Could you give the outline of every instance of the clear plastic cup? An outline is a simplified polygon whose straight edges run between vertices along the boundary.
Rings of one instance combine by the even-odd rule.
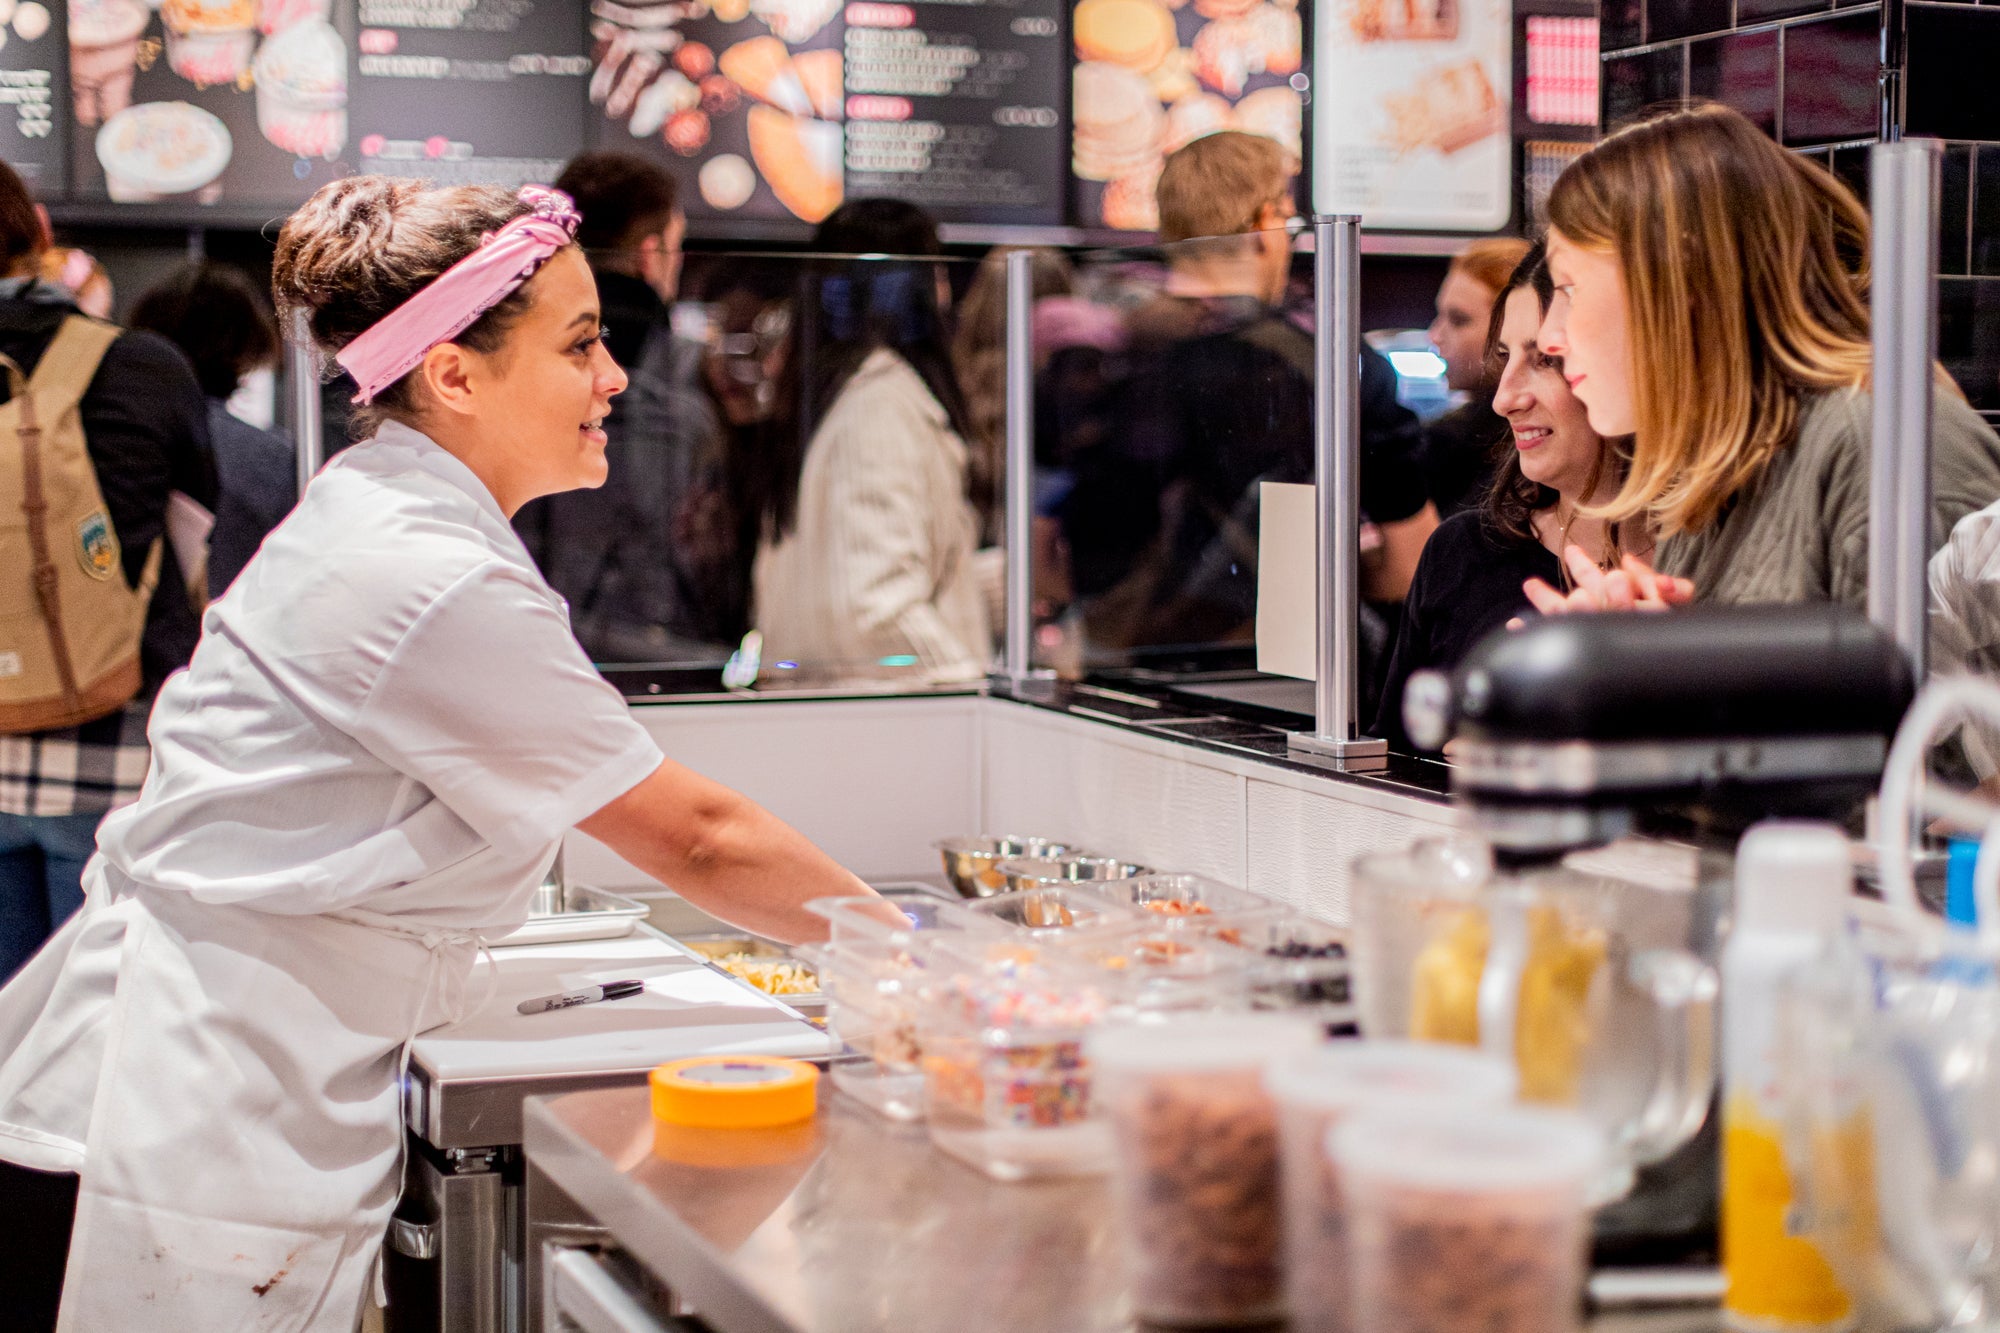
[[[1349,1328],[1349,1248],[1345,1204],[1338,1171],[1325,1150],[1330,1130],[1355,1111],[1382,1106],[1499,1106],[1512,1100],[1519,1080],[1505,1060],[1468,1049],[1423,1043],[1343,1041],[1320,1047],[1302,1059],[1272,1065],[1265,1074],[1265,1086],[1278,1104],[1286,1239],[1285,1259],[1286,1287],[1291,1333],[1346,1333]]]
[[[1579,1333],[1588,1264],[1590,1189],[1605,1157],[1602,1133],[1580,1115],[1534,1108],[1404,1106],[1358,1109],[1331,1132],[1328,1149],[1341,1175],[1349,1227],[1352,1328],[1403,1333],[1451,1333],[1468,1328],[1488,1333]]]
[[[1318,1040],[1313,1024],[1290,1015],[1244,1014],[1185,1018],[1170,1024],[1101,1028],[1085,1044],[1115,1136],[1114,1179],[1137,1316],[1151,1324],[1189,1326],[1265,1323],[1282,1316],[1284,1307],[1278,1136],[1275,1107],[1262,1082],[1266,1065],[1303,1056]]]

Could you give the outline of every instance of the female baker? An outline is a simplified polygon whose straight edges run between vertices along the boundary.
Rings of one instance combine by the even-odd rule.
[[[566,196],[362,176],[322,188],[279,234],[274,284],[281,309],[307,311],[314,340],[354,377],[371,437],[329,464],[208,617],[190,668],[164,686],[152,718],[153,763],[139,801],[107,819],[85,878],[87,905],[0,995],[0,1202],[12,1224],[0,1271],[10,1321],[50,1300],[74,1199],[59,1326],[65,1330],[258,1329],[352,1333],[399,1183],[398,1071],[414,1033],[462,1014],[476,950],[517,926],[566,829],[576,825],[701,904],[759,933],[796,940],[814,934],[805,900],[868,890],[761,808],[667,760],[591,667],[507,521],[530,498],[605,481],[603,416],[627,380],[600,343],[599,304]]]
[[[1544,353],[1564,360],[1566,376],[1599,434],[1634,436],[1623,489],[1599,512],[1613,521],[1646,516],[1660,536],[1656,569],[1628,556],[1621,569],[1600,572],[1582,551],[1566,554],[1577,585],[1567,594],[1536,580],[1528,593],[1542,611],[1669,606],[1695,598],[1723,603],[1866,601],[1871,347],[1864,269],[1869,217],[1850,191],[1826,170],[1780,147],[1736,111],[1700,104],[1617,131],[1568,168],[1551,193],[1548,249],[1556,295],[1540,338]],[[2000,440],[1946,380],[1934,390],[1932,550],[1960,518],[2000,498]]]

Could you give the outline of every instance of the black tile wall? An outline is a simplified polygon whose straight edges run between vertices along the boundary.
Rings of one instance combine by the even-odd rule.
[[[1911,4],[1907,7],[1908,65],[1911,74],[1906,91],[1904,133],[1948,139],[2000,141],[2000,100],[1993,97],[1990,74],[1995,54],[2000,52],[2000,10],[1954,5]]]
[[[2000,278],[1979,277],[1963,278],[1945,277],[1939,282],[1939,357],[1974,407],[1982,411],[2000,411]]]
[[[1783,29],[1784,60],[1783,141],[1790,145],[1806,145],[1875,137],[1880,126],[1880,48],[1879,11],[1856,11],[1825,19],[1793,23]]]
[[[1825,164],[1848,185],[1865,205],[1870,199],[1871,158],[1869,146],[1839,148],[1831,151]]]
[[[1971,226],[1969,271],[1975,275],[2000,276],[2000,146],[1981,145],[1973,147]]]
[[[1766,22],[1802,14],[1823,13],[1832,7],[1828,0],[1737,0],[1737,22],[1739,26]]]
[[[1646,41],[1655,42],[1723,31],[1732,27],[1731,0],[1647,0],[1647,18]]]
[[[1601,90],[1603,121],[1607,128],[1618,126],[1663,103],[1676,102],[1684,97],[1684,70],[1687,49],[1681,45],[1672,45],[1605,60],[1603,64]]]
[[[1687,95],[1720,101],[1740,111],[1772,137],[1778,134],[1780,35],[1776,28],[1695,41],[1690,45]]]
[[[1644,0],[1601,0],[1599,16],[1600,28],[1600,50],[1607,52],[1638,46],[1646,40],[1644,28]]]
[[[1939,218],[1939,273],[1946,275],[1967,275],[1970,270],[1972,176],[1974,148],[1966,143],[1946,146],[1941,167]]]

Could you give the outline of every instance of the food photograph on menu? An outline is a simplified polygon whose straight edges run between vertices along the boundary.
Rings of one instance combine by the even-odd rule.
[[[286,207],[346,169],[337,164],[348,143],[348,44],[336,28],[333,0],[166,0],[155,9],[141,0],[69,0],[66,10],[70,79],[73,183],[78,198],[117,202]]]
[[[1076,220],[1084,226],[1147,231],[1157,228],[1154,187],[1167,155],[1202,135],[1232,128],[1271,137],[1301,161],[1304,106],[1303,27],[1297,0],[1079,0],[1073,11],[1072,170],[1076,180]]]
[[[591,73],[589,91],[597,146],[638,148],[693,176],[695,189],[685,203],[690,218],[817,223],[839,206],[844,196],[844,81],[840,0],[590,0]]]
[[[1322,10],[1315,41],[1314,193],[1321,212],[1359,213],[1365,226],[1390,229],[1484,232],[1505,227],[1512,214],[1510,109],[1512,45],[1511,7],[1503,0],[1334,0]]]

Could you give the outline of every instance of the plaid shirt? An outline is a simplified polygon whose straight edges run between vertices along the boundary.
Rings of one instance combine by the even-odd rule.
[[[137,799],[149,766],[149,749],[146,733],[152,699],[136,699],[117,712],[77,727],[17,735],[0,735],[0,813],[31,816],[60,816],[104,813]]]

